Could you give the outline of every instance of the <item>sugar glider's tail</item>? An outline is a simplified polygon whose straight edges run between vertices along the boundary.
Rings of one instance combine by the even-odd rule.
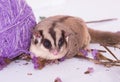
[[[89,28],[88,29],[89,33],[91,37],[91,42],[94,43],[98,43],[102,45],[111,46],[115,46],[120,44],[120,32],[112,32],[104,31],[100,31]]]

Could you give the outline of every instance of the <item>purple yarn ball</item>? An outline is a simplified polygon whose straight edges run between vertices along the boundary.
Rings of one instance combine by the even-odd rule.
[[[34,15],[31,8],[29,7],[25,1],[26,0],[0,0],[0,57],[4,57],[12,59],[16,57],[22,53],[27,53],[29,49],[30,45],[31,38],[32,32],[32,30],[36,24]]]

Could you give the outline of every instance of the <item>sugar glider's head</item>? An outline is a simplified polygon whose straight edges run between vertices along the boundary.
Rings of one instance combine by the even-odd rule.
[[[45,27],[43,28],[41,28],[37,30],[34,30],[33,35],[32,41],[31,42],[30,51],[34,54],[35,54],[36,57],[40,57],[46,59],[51,59],[49,60],[55,59],[59,59],[65,56],[68,51],[67,46],[68,39],[65,35],[65,31],[58,28],[53,28],[55,27],[51,28]]]

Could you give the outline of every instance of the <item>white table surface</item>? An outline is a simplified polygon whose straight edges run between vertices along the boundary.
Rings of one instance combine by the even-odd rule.
[[[83,59],[79,59],[73,58],[72,59],[68,59],[63,62],[62,62],[59,64],[48,65],[44,68],[41,70],[36,70],[33,68],[33,64],[31,62],[27,62],[30,64],[26,65],[23,65],[28,61],[20,61],[17,63],[13,62],[1,71],[0,72],[0,81],[3,82],[54,82],[54,80],[56,77],[60,77],[61,78],[63,82],[120,82],[120,67],[112,67],[108,68],[100,65],[97,65],[92,62]],[[46,16],[46,17],[54,15],[71,15],[80,17],[86,21],[103,19],[110,18],[119,18],[117,19],[119,20],[110,22],[94,24],[89,24],[88,26],[95,29],[108,31],[112,31],[114,32],[119,30],[120,32],[120,1],[118,0],[27,0],[28,3],[32,8],[36,17],[36,20],[39,21],[39,16]],[[84,74],[88,67],[92,67],[94,68],[94,72],[90,74]],[[116,50],[112,49],[112,51],[114,51],[120,60],[120,50]],[[97,45],[91,45],[91,48],[103,49],[103,48]],[[110,56],[110,54],[106,53],[106,55]],[[33,75],[28,75],[31,74]]]

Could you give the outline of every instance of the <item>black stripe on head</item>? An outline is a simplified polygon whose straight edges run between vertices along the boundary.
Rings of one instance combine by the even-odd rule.
[[[66,43],[66,47],[67,47],[67,43],[66,38],[67,37],[69,36],[65,36],[65,32],[66,31],[62,30],[62,35],[64,39],[65,45]]]
[[[55,25],[56,27],[56,22],[53,22],[53,23],[50,29],[49,28],[49,32],[54,41],[54,45],[56,46],[56,32],[54,30]]]
[[[43,35],[43,30],[39,30],[39,33],[42,37]]]
[[[64,44],[66,44],[67,47],[67,42],[65,38],[66,38],[65,35],[65,31],[63,29],[61,32],[61,38],[59,40],[58,45],[60,49],[63,45]]]
[[[53,21],[53,22],[49,30],[49,32],[52,37],[54,41],[54,45],[56,46],[56,32],[54,30],[55,27],[58,22],[61,22],[59,23],[63,22],[71,16],[65,16],[56,21]]]

